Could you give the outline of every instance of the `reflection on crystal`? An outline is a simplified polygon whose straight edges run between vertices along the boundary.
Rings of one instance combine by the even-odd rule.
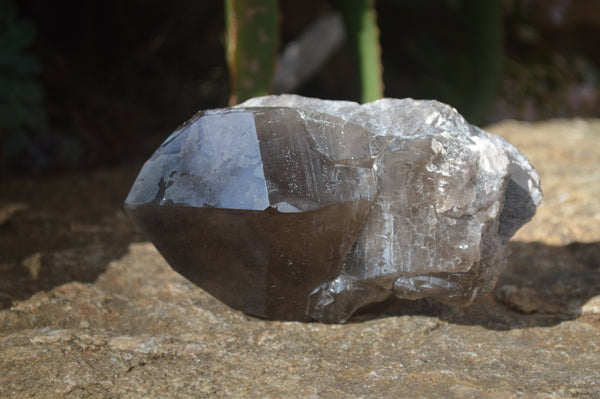
[[[286,95],[251,99],[237,108],[201,112],[170,136],[144,165],[126,200],[126,209],[175,270],[230,306],[256,316],[275,319],[335,322],[345,322],[358,308],[394,296],[410,299],[430,297],[443,302],[465,306],[489,290],[502,270],[506,243],[516,230],[532,218],[541,199],[538,176],[525,157],[504,140],[468,124],[453,108],[435,101],[385,99],[362,105],[349,102],[329,101]]]

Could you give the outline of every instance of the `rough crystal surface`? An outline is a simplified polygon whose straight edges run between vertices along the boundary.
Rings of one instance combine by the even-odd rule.
[[[534,215],[542,196],[538,174],[522,154],[504,140],[469,124],[451,107],[435,101],[383,99],[365,105],[284,95],[254,98],[234,108],[200,112],[170,136],[143,167],[126,200],[126,209],[175,270],[229,305],[252,315],[275,319],[344,322],[358,309],[394,295],[409,299],[428,297],[450,304],[468,305],[491,288],[504,266],[506,244],[512,235]]]

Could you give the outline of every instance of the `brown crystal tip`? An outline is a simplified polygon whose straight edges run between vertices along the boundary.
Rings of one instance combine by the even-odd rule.
[[[334,322],[345,322],[357,309],[392,296],[411,299],[430,297],[446,303],[467,305],[490,288],[502,269],[507,240],[534,215],[541,198],[539,177],[525,157],[504,140],[467,123],[453,108],[435,101],[385,99],[363,105],[285,95],[254,98],[235,108],[200,112],[172,134],[144,165],[125,202],[127,211],[175,270],[228,305],[249,314],[270,319]]]

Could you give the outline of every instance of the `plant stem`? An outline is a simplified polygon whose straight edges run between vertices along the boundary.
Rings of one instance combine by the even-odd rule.
[[[384,88],[382,76],[383,68],[381,62],[381,50],[379,42],[379,30],[377,24],[377,17],[374,5],[374,0],[339,0],[338,4],[343,14],[347,27],[349,37],[357,54],[361,86],[361,100],[363,103],[373,101],[383,97]]]
[[[230,77],[230,93],[229,104],[234,105],[252,97],[267,95],[270,91],[272,78],[274,73],[278,43],[278,0],[225,0],[226,26],[226,54]]]

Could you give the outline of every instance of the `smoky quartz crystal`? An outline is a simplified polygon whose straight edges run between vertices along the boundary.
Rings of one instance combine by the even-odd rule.
[[[507,242],[516,231],[533,217],[542,197],[538,174],[519,151],[501,138],[469,124],[450,106],[434,101],[384,99],[366,104],[283,95],[255,98],[233,108],[200,112],[173,133],[145,163],[126,200],[126,210],[175,270],[231,307],[249,314],[270,319],[334,322],[344,322],[358,309],[393,296],[410,299],[429,297],[448,304],[467,305],[492,288],[504,265]]]

